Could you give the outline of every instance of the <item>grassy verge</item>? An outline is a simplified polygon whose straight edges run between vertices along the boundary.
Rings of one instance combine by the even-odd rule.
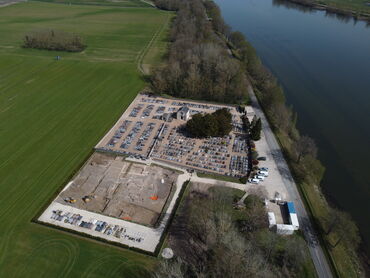
[[[153,65],[157,66],[163,64],[165,55],[167,54],[168,46],[169,42],[168,38],[169,34],[169,27],[170,23],[174,16],[173,13],[168,12],[168,16],[164,20],[163,27],[153,36],[153,40],[151,43],[149,50],[143,53],[142,59],[140,62],[140,69],[145,75],[149,75]]]
[[[208,178],[222,181],[238,183],[242,184],[241,180],[238,178],[228,176],[213,174],[207,173],[203,173],[197,172],[197,176],[201,178]]]
[[[150,7],[150,5],[140,0],[123,0],[119,1],[99,0],[36,0],[34,1],[43,2],[60,4],[73,5],[86,5],[101,6],[122,7]]]
[[[358,20],[362,20],[370,22],[370,6],[369,1],[365,0],[354,0],[350,1],[344,0],[312,0],[314,1],[306,0],[287,0],[290,2],[305,6],[311,8],[316,9],[325,10],[329,13],[336,14],[340,17],[343,17],[344,19],[352,17]],[[278,2],[284,4],[284,1]]]

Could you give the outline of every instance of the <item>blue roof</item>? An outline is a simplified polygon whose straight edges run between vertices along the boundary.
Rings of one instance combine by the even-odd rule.
[[[287,202],[287,206],[289,214],[290,213],[296,213],[295,206],[294,208],[294,203],[292,202]]]

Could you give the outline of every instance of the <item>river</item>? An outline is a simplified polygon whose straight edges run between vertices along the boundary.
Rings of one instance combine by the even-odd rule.
[[[235,30],[241,31],[253,45],[263,62],[278,78],[285,90],[287,101],[298,114],[298,127],[302,134],[306,134],[314,138],[319,148],[319,158],[327,168],[322,183],[322,187],[328,199],[342,209],[350,213],[360,228],[368,255],[370,248],[370,108],[370,28],[366,23],[326,14],[326,12],[313,10],[290,4],[282,0],[214,0],[220,6],[225,21]]]

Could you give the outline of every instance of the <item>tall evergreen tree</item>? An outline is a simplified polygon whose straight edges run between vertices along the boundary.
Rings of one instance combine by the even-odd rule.
[[[258,118],[255,123],[251,128],[250,133],[252,140],[257,141],[261,138],[261,134],[262,126],[261,120],[262,119]]]

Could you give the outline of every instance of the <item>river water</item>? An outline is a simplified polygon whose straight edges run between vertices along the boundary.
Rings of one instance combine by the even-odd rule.
[[[282,0],[214,0],[220,6],[225,21],[235,30],[241,31],[256,49],[263,62],[278,78],[285,90],[287,101],[298,113],[298,127],[301,132],[314,138],[319,148],[319,158],[327,168],[322,184],[322,188],[329,199],[339,207],[349,212],[358,224],[368,253],[370,249],[370,27],[366,23],[327,14],[323,11],[315,11],[288,3]]]

